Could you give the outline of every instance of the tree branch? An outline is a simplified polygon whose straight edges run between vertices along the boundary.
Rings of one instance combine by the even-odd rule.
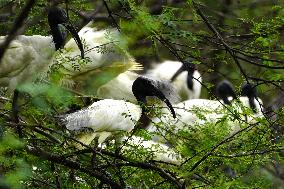
[[[22,26],[32,8],[35,3],[35,0],[29,0],[26,5],[23,9],[21,13],[19,15],[15,20],[14,24],[11,30],[8,34],[3,43],[0,47],[0,63],[1,65],[1,60],[4,55],[5,52],[11,42],[17,35],[18,31]]]
[[[94,170],[90,170],[84,167],[80,164],[77,162],[70,160],[67,159],[63,156],[59,156],[59,155],[47,152],[42,149],[37,147],[27,146],[26,149],[27,152],[31,154],[46,160],[66,166],[70,168],[78,170],[87,174],[94,177],[103,182],[110,185],[112,187],[110,188],[117,189],[122,188],[119,184],[101,174],[101,173]]]
[[[248,83],[249,83],[249,81],[246,74],[244,70],[240,64],[237,58],[236,58],[234,50],[227,44],[219,33],[216,29],[209,21],[203,13],[199,8],[197,4],[193,1],[193,6],[199,16],[200,16],[207,26],[216,36],[223,45],[225,48],[233,58],[238,67],[239,67],[240,71],[245,78]]]

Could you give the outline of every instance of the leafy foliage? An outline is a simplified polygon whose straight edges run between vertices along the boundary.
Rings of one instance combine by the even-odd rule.
[[[207,116],[215,112],[202,109],[188,110],[199,118],[199,123],[184,123],[183,127],[176,129],[176,120],[168,122],[160,107],[150,107],[150,112],[161,121],[154,123],[159,131],[152,133],[142,129],[137,129],[134,134],[149,142],[154,134],[161,138],[160,142],[169,143],[172,150],[168,157],[176,158],[179,163],[171,163],[156,159],[157,152],[164,151],[160,145],[145,148],[142,144],[132,144],[126,141],[109,139],[106,143],[99,145],[95,141],[89,146],[78,144],[75,133],[65,130],[62,118],[65,113],[86,107],[89,100],[86,95],[75,91],[76,86],[68,72],[80,72],[90,63],[90,59],[83,60],[78,57],[72,58],[66,55],[70,49],[62,49],[56,54],[47,74],[33,83],[28,83],[18,87],[22,94],[20,112],[20,123],[15,124],[11,118],[11,94],[3,89],[0,101],[0,188],[80,188],[226,188],[280,188],[283,183],[283,161],[283,126],[284,108],[268,103],[277,97],[277,93],[283,90],[283,60],[284,54],[283,37],[284,7],[282,2],[229,1],[223,0],[216,2],[206,0],[199,2],[191,0],[186,2],[178,1],[161,2],[151,1],[98,1],[92,2],[73,0],[67,3],[69,18],[77,23],[77,29],[81,28],[89,17],[95,10],[94,19],[96,26],[96,17],[101,21],[97,21],[98,28],[111,25],[118,26],[123,37],[113,46],[103,45],[94,50],[101,53],[119,52],[125,55],[132,54],[148,68],[153,61],[167,59],[176,59],[183,62],[189,57],[194,59],[204,78],[204,86],[203,97],[214,98],[213,91],[215,84],[222,78],[231,79],[237,88],[246,78],[256,83],[267,110],[271,108],[272,112],[265,112],[265,117],[256,119],[252,124],[243,118],[253,114],[251,110],[239,105],[222,109],[223,116],[214,122]],[[49,31],[46,16],[46,8],[53,3],[66,8],[64,2],[49,2],[38,0],[32,10],[26,23],[32,27],[26,28],[26,35],[48,35]],[[0,33],[6,35],[19,12],[27,1],[21,0],[17,1],[3,0],[0,4],[0,14],[6,22],[0,22]],[[95,73],[96,83],[90,85],[96,88],[117,76],[122,70],[118,70],[114,73],[111,69],[101,68]],[[19,138],[16,131],[19,126],[24,133],[24,138]],[[129,138],[133,133],[119,132],[118,136]],[[237,132],[232,132],[232,123],[240,127]],[[83,41],[86,52],[93,50]],[[117,38],[108,34],[109,39]]]

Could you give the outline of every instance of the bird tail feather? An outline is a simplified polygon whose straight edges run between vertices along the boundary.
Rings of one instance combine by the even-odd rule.
[[[132,65],[129,69],[129,71],[139,71],[144,69],[143,65],[134,61],[133,60]]]

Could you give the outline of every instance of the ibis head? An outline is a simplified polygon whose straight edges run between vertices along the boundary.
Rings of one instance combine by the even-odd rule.
[[[64,36],[63,32],[59,30],[59,24],[63,25],[72,35],[78,46],[81,52],[81,57],[84,58],[84,52],[83,45],[79,37],[78,33],[74,27],[70,22],[65,11],[61,8],[57,7],[51,7],[48,12],[48,22],[51,29],[51,31],[55,45],[56,49],[57,50],[63,47],[65,39]]]
[[[140,76],[134,81],[132,87],[132,91],[138,102],[146,104],[147,102],[146,97],[149,96],[155,96],[161,100],[166,103],[166,104],[170,110],[174,118],[176,117],[176,115],[171,103],[170,102],[163,93],[163,92],[156,87],[158,86],[155,86],[155,81],[151,79],[146,77]],[[144,113],[145,111],[145,107],[142,106],[142,109]]]
[[[230,82],[226,80],[223,81],[219,83],[218,84],[216,90],[217,96],[223,100],[225,104],[230,104],[230,102],[228,98],[228,97],[232,96],[234,100],[235,99],[237,98],[234,88]]]

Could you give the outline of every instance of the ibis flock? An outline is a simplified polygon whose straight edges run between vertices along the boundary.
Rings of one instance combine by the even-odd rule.
[[[154,160],[177,164],[182,162],[182,157],[175,149],[173,144],[169,146],[168,141],[172,135],[179,136],[179,131],[184,130],[188,131],[197,130],[203,127],[208,127],[209,123],[218,124],[220,120],[226,120],[228,125],[226,138],[240,131],[244,124],[256,123],[259,118],[263,117],[262,102],[257,96],[255,87],[250,83],[244,84],[241,89],[241,96],[237,95],[232,85],[226,80],[217,85],[216,92],[219,98],[214,100],[200,99],[202,84],[202,77],[192,60],[183,62],[167,60],[157,63],[153,63],[153,67],[140,76],[133,71],[144,69],[128,52],[122,35],[115,29],[96,30],[93,21],[77,32],[68,19],[64,10],[53,6],[48,12],[48,21],[52,37],[36,35],[31,36],[19,35],[11,42],[0,63],[0,84],[2,88],[6,87],[10,92],[14,92],[13,105],[13,111],[18,111],[17,102],[18,90],[21,85],[35,80],[39,75],[44,74],[56,64],[61,63],[63,75],[61,84],[81,93],[96,96],[99,100],[89,106],[77,111],[62,116],[62,123],[78,140],[86,145],[91,145],[93,140],[97,138],[97,144],[104,144],[106,140],[111,141],[112,139],[128,145],[123,145],[122,150],[127,150],[132,146],[147,149],[152,153]],[[139,127],[144,129],[153,136],[151,140],[136,136],[135,133]],[[72,61],[78,59],[85,61],[78,69],[74,69]],[[66,42],[67,36],[61,25],[72,33],[73,38]],[[145,117],[148,121],[146,125],[141,123]],[[1,36],[0,42],[5,41],[5,36]],[[237,115],[239,119],[231,119]],[[152,111],[153,108],[160,111]],[[106,144],[101,146],[107,148]]]

